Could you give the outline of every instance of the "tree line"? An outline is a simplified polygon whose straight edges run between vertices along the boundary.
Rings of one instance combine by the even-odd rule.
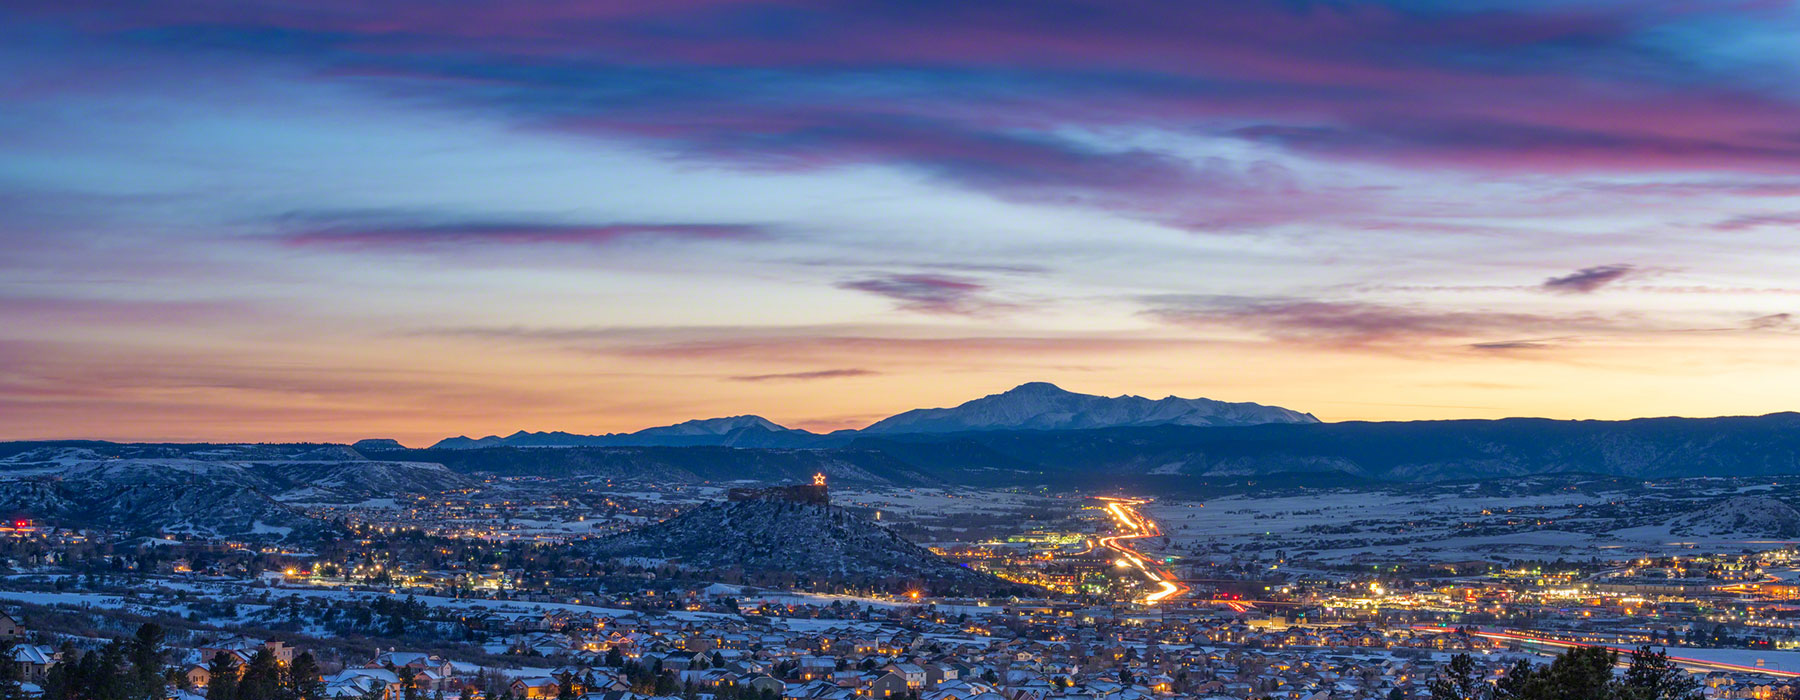
[[[98,650],[82,651],[67,643],[60,648],[60,660],[48,670],[43,683],[43,700],[164,700],[171,678],[165,666],[164,630],[156,623],[144,623],[129,640],[115,640]],[[13,645],[8,645],[4,652],[9,665],[13,665]]]
[[[1579,647],[1570,649],[1549,664],[1538,666],[1522,659],[1514,663],[1496,681],[1488,682],[1468,654],[1458,654],[1435,675],[1428,685],[1432,700],[1703,700],[1700,682],[1674,664],[1666,654],[1644,645],[1629,654],[1629,666],[1621,676],[1614,673],[1620,653],[1605,647]]]

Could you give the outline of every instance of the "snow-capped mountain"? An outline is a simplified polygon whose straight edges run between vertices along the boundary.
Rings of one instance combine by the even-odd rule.
[[[630,433],[614,433],[595,435],[583,435],[559,431],[547,432],[519,431],[506,437],[492,436],[476,439],[460,436],[439,441],[431,449],[472,449],[490,447],[656,446],[730,446],[753,447],[800,447],[818,435],[805,431],[788,429],[759,416],[742,415],[727,417],[692,420],[672,425],[649,428]]]
[[[882,420],[860,430],[841,430],[825,435],[787,428],[759,416],[747,415],[691,421],[629,433],[582,435],[560,432],[518,432],[506,437],[492,436],[476,439],[460,436],[439,441],[433,449],[470,449],[488,447],[653,446],[716,446],[773,448],[821,448],[842,446],[857,436],[995,430],[1065,430],[1137,426],[1180,425],[1201,427],[1320,422],[1312,415],[1283,408],[1252,403],[1230,403],[1201,398],[1187,399],[1172,396],[1156,400],[1133,396],[1106,397],[1069,392],[1049,383],[1033,382],[951,408],[914,409]]]
[[[667,426],[644,429],[631,434],[637,436],[694,436],[707,435],[720,436],[747,429],[758,429],[774,432],[789,430],[760,416],[752,415],[741,415],[720,418],[691,420]]]
[[[1057,430],[1159,425],[1228,426],[1274,423],[1319,423],[1312,415],[1283,408],[1250,403],[1230,403],[1201,398],[1187,399],[1172,396],[1156,400],[1135,396],[1106,397],[1069,392],[1049,383],[1034,382],[950,408],[914,409],[878,422],[859,431],[866,434],[925,433],[1020,429]]]

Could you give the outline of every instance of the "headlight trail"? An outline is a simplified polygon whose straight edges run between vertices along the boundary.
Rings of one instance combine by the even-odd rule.
[[[1154,562],[1131,547],[1126,541],[1161,535],[1160,528],[1152,521],[1142,515],[1136,508],[1149,500],[1106,497],[1098,497],[1107,503],[1106,509],[1117,522],[1122,530],[1130,533],[1099,538],[1100,545],[1119,553],[1124,561],[1144,574],[1149,581],[1157,585],[1157,590],[1143,597],[1140,601],[1146,605],[1156,605],[1185,593],[1190,589],[1177,580],[1171,573],[1155,566]]]

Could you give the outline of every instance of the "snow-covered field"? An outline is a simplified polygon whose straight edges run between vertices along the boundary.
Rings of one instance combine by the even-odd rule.
[[[1764,534],[1751,527],[1737,531],[1720,524],[1740,521],[1733,509],[1749,510],[1741,520],[1763,527],[1780,520],[1757,510],[1784,507],[1765,498],[1728,500],[1734,496],[1768,490],[1770,486],[1688,480],[1677,485],[1604,483],[1607,488],[1546,488],[1536,493],[1492,493],[1480,486],[1456,485],[1429,488],[1320,490],[1302,495],[1235,495],[1204,501],[1158,501],[1144,506],[1145,513],[1159,522],[1170,539],[1170,553],[1195,554],[1235,552],[1337,564],[1395,560],[1453,562],[1474,560],[1547,559],[1596,556],[1614,558],[1705,549],[1770,549],[1790,544],[1792,539]]]

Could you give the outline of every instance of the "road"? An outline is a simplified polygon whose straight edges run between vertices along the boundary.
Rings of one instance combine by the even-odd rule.
[[[1188,592],[1189,588],[1177,580],[1170,572],[1137,551],[1131,545],[1131,540],[1161,536],[1160,527],[1153,521],[1142,515],[1136,508],[1149,500],[1111,497],[1097,497],[1106,504],[1106,508],[1118,524],[1122,534],[1103,537],[1099,539],[1100,545],[1117,553],[1125,566],[1134,567],[1158,588],[1138,601],[1151,607],[1178,597]]]

